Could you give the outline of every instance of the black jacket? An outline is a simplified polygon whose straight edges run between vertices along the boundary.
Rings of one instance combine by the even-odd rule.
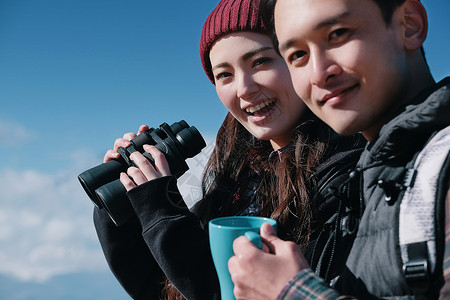
[[[134,299],[159,299],[164,278],[161,268],[167,277],[187,299],[220,299],[218,281],[209,248],[208,233],[202,229],[199,220],[186,206],[183,202],[176,186],[176,179],[170,175],[150,181],[131,190],[128,195],[137,214],[137,218],[133,218],[122,226],[116,227],[107,214],[96,208],[94,212],[94,222],[103,251],[110,267],[115,276],[130,296]]]
[[[424,91],[400,110],[396,117],[383,126],[377,139],[371,142],[361,156],[358,167],[362,172],[362,189],[364,202],[366,206],[354,244],[347,262],[347,270],[341,277],[339,287],[340,293],[353,295],[361,299],[383,298],[390,299],[407,299],[414,298],[412,289],[405,279],[400,256],[399,235],[399,207],[401,203],[401,186],[392,181],[385,179],[385,175],[395,174],[413,161],[417,153],[421,151],[426,143],[435,132],[450,125],[450,77]],[[437,249],[437,274],[442,275],[442,253],[444,238],[436,238],[436,242],[442,244]],[[432,292],[438,293],[442,282],[437,279],[432,279],[436,285],[432,288]],[[443,232],[444,223],[437,220],[436,224]],[[443,212],[439,207],[443,205],[443,203],[436,203],[436,210]]]
[[[186,299],[203,299],[208,300],[220,298],[219,285],[210,252],[208,234],[202,227],[198,218],[185,205],[177,189],[175,177],[169,176],[150,181],[127,193],[138,216],[117,228],[109,218],[107,214],[96,208],[94,212],[94,221],[98,236],[110,268],[129,295],[135,299],[158,299],[164,273]],[[353,150],[354,144],[348,146],[344,152],[339,152],[331,157],[320,167],[312,178],[321,185],[315,190],[310,192],[314,194],[314,200],[317,204],[316,222],[314,222],[311,246],[307,252],[315,265],[319,264],[324,267],[327,273],[334,275],[338,272],[335,265],[331,260],[340,261],[347,255],[347,249],[337,252],[336,243],[330,243],[330,253],[338,252],[333,256],[325,256],[313,258],[317,240],[329,240],[333,225],[322,231],[325,222],[336,224],[330,220],[338,211],[348,207],[347,202],[340,204],[347,191],[337,193],[337,191],[347,179],[349,170],[353,169],[362,149],[361,144]],[[320,241],[317,245],[321,248],[325,247]],[[330,240],[337,240],[334,236]]]

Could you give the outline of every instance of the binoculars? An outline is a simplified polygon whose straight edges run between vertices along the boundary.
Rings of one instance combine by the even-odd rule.
[[[189,168],[185,160],[193,157],[199,153],[206,145],[204,139],[195,127],[191,127],[183,119],[179,122],[175,122],[170,127],[167,123],[163,123],[159,128],[151,128],[132,139],[129,146],[125,148],[119,148],[120,157],[94,167],[81,173],[78,178],[85,191],[94,204],[100,209],[105,209],[109,216],[116,226],[120,226],[135,214],[125,189],[119,179],[121,172],[126,172],[129,167],[135,164],[128,158],[132,152],[139,151],[154,165],[154,160],[151,155],[143,150],[144,144],[153,145],[164,153],[169,165],[172,174],[178,178],[186,172]]]

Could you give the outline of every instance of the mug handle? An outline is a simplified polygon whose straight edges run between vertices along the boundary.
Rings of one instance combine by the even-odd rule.
[[[262,243],[261,238],[259,234],[253,231],[248,231],[244,234],[258,249],[262,250]]]

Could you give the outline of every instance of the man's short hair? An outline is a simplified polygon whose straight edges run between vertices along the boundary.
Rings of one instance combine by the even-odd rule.
[[[271,38],[276,51],[278,52],[278,40],[276,36],[274,24],[274,11],[277,0],[261,0],[260,7],[264,25],[268,30],[269,34]],[[402,5],[406,0],[371,0],[376,3],[380,10],[386,25],[390,25],[391,23],[393,14],[396,8]],[[421,47],[421,53],[425,59],[425,53],[423,47]]]

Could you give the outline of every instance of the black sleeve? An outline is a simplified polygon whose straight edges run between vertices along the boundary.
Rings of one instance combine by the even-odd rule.
[[[159,299],[159,294],[163,277],[160,269],[143,239],[141,233],[141,226],[136,217],[131,219],[127,222],[119,227],[114,224],[103,209],[94,208],[94,225],[106,259],[109,266],[114,275],[129,295],[134,299]]]
[[[141,223],[143,236],[154,257],[167,277],[186,299],[203,299],[207,300],[218,299],[220,294],[218,279],[213,263],[210,251],[208,233],[202,229],[199,220],[185,205],[177,188],[175,177],[168,176],[150,181],[129,191],[128,195]]]

